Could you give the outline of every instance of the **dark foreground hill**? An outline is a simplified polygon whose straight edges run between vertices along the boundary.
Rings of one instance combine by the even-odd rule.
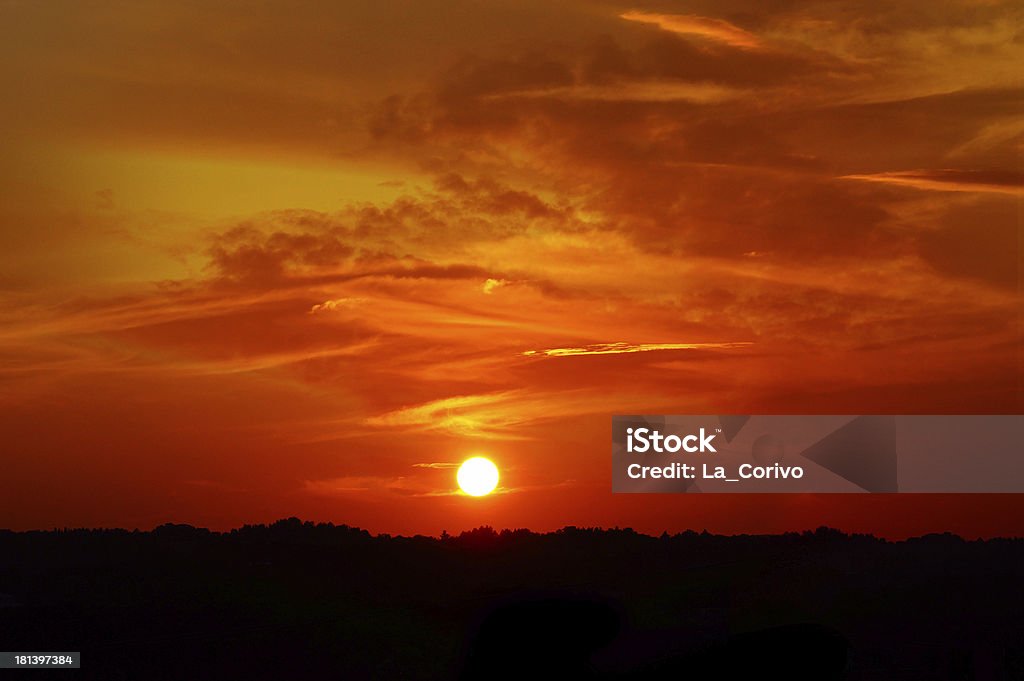
[[[690,533],[656,538],[624,530],[565,529],[548,534],[482,528],[456,537],[376,537],[358,529],[288,520],[221,533],[168,524],[148,533],[107,530],[0,533],[0,651],[82,651],[82,670],[8,672],[20,678],[199,679],[641,678],[646,679],[1024,679],[1024,540],[965,541],[950,535],[933,535],[896,543],[824,529],[802,534],[727,537]]]

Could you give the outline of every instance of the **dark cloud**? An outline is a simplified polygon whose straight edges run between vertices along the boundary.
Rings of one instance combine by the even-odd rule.
[[[217,237],[210,249],[210,263],[220,276],[230,280],[260,285],[269,285],[282,282],[292,267],[323,268],[337,267],[347,260],[356,250],[346,242],[351,238],[341,228],[334,228],[318,233],[291,233],[279,231],[264,234],[251,225],[244,225],[232,229]],[[299,225],[305,221],[300,218]]]

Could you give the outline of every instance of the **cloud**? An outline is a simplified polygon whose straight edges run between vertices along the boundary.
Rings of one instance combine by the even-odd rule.
[[[319,314],[343,310],[348,310],[368,302],[365,298],[351,298],[342,298],[324,301],[311,307],[309,313],[312,314]]]
[[[730,101],[749,95],[749,93],[739,88],[725,86],[710,82],[683,82],[664,79],[653,79],[649,80],[622,81],[611,84],[578,84],[570,86],[508,92],[491,98],[544,98],[568,100],[622,102],[667,102],[680,101],[712,104]]]
[[[521,353],[525,356],[565,357],[569,356],[594,355],[627,354],[642,352],[705,349],[727,349],[751,346],[750,342],[714,343],[661,343],[632,344],[621,342],[594,344],[582,347],[552,348],[541,350],[529,350]]]
[[[509,403],[517,401],[524,395],[518,390],[498,393],[447,397],[416,406],[404,408],[366,419],[365,423],[370,426],[391,428],[400,427],[424,428],[480,437],[501,437],[508,434],[509,429],[529,418],[523,412],[507,409]]]
[[[869,174],[844,175],[841,179],[857,180],[910,187],[923,190],[954,192],[987,192],[1011,194],[1024,194],[1024,173],[1012,171],[985,171],[939,169],[933,170],[894,171]]]
[[[465,493],[450,481],[440,483],[407,476],[340,476],[338,477],[303,481],[303,489],[307,494],[330,497],[354,495],[366,497],[400,497],[413,498],[466,497]],[[504,485],[500,485],[488,494],[491,496],[512,494],[538,488],[512,488]]]
[[[431,491],[423,483],[401,476],[395,477],[373,476],[340,476],[333,478],[304,481],[303,486],[305,491],[311,494],[328,496],[355,493],[394,493],[406,495],[418,495]]]
[[[608,407],[607,396],[577,386],[572,389],[553,389],[539,386],[531,389],[522,388],[491,393],[447,397],[411,406],[405,406],[364,420],[362,424],[374,430],[383,428],[391,432],[402,430],[413,432],[441,434],[477,440],[504,441],[513,442],[535,439],[531,429],[545,423],[564,421],[586,414],[605,413]],[[630,396],[619,401],[616,406],[626,409],[636,405],[638,401],[651,403],[650,396]],[[357,424],[351,423],[347,425],[349,432],[361,433]]]
[[[733,47],[748,49],[756,49],[762,46],[761,41],[754,35],[724,20],[693,15],[663,14],[643,12],[633,10],[618,15],[623,19],[634,22],[653,24],[666,31],[679,34],[698,36],[724,43]]]
[[[491,294],[497,289],[507,285],[508,282],[502,279],[487,278],[482,287],[483,294]]]
[[[316,270],[333,269],[345,262],[355,253],[355,249],[346,242],[348,237],[344,230],[336,227],[323,231],[287,232],[278,230],[267,235],[250,225],[241,225],[219,235],[210,249],[210,266],[228,280],[259,285],[272,285],[285,279],[291,270],[298,267]]]

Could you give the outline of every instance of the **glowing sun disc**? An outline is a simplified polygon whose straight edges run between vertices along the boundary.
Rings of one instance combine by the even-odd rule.
[[[457,481],[459,486],[466,494],[479,497],[488,494],[494,490],[499,480],[499,473],[497,467],[489,460],[483,457],[473,457],[462,463],[457,473]]]

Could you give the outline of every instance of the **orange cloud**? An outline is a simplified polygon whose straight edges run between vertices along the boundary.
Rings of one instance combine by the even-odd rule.
[[[554,348],[539,350],[529,350],[521,353],[525,356],[541,355],[548,357],[563,357],[585,355],[602,355],[675,350],[734,348],[749,346],[750,342],[724,343],[667,343],[657,344],[653,343],[631,344],[622,342],[593,344],[582,347]]]
[[[1024,174],[1016,172],[990,171],[943,170],[894,171],[870,174],[856,174],[843,176],[842,179],[849,179],[911,187],[924,190],[958,192],[987,192],[1011,194],[1024,194]]]
[[[735,47],[750,49],[762,47],[760,40],[754,35],[725,20],[694,15],[662,14],[645,12],[633,10],[619,14],[620,18],[633,22],[652,24],[667,32],[703,37]]]

